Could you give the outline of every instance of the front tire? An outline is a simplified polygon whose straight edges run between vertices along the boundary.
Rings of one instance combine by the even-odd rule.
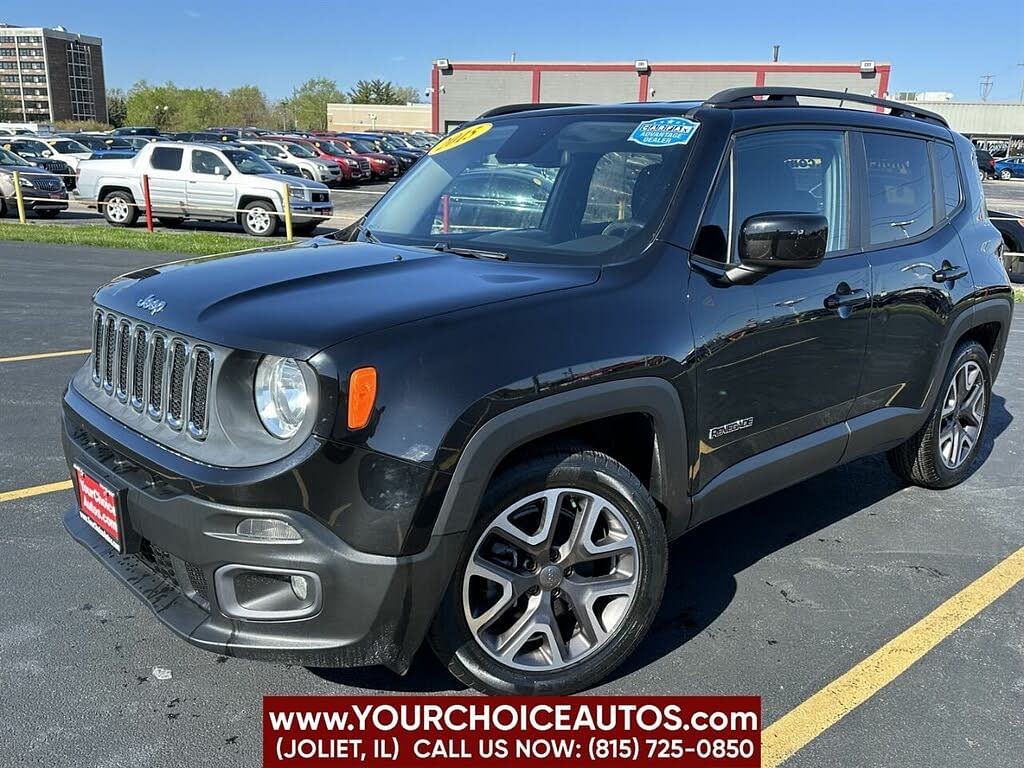
[[[268,201],[258,200],[249,203],[244,207],[240,218],[243,229],[248,235],[256,237],[266,237],[273,236],[278,229],[279,219],[273,206]]]
[[[113,226],[122,227],[132,227],[136,222],[139,215],[138,207],[130,193],[118,190],[108,193],[103,199],[103,215],[107,222]]]
[[[888,452],[888,459],[895,472],[908,483],[931,489],[946,489],[961,483],[969,474],[986,434],[991,396],[991,377],[987,352],[981,345],[973,340],[959,344],[953,355],[939,390],[940,395],[927,422],[910,440]]]
[[[662,599],[666,576],[667,546],[663,524],[655,503],[637,477],[610,456],[592,451],[565,451],[540,456],[509,468],[490,483],[463,553],[429,634],[430,643],[443,664],[462,682],[490,694],[568,694],[596,685],[631,655],[648,630]]]
[[[60,209],[49,208],[47,209],[39,209],[35,210],[35,213],[38,218],[45,219],[53,219],[57,217],[60,213]]]

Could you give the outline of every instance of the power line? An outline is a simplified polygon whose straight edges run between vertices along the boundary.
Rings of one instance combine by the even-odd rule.
[[[990,74],[988,75],[983,75],[980,80],[980,96],[982,101],[987,101],[994,84],[994,76]]]

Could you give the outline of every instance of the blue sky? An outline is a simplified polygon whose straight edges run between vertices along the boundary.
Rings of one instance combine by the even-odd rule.
[[[430,61],[441,56],[454,60],[508,60],[514,50],[519,60],[708,60],[767,61],[773,43],[782,44],[782,61],[856,61],[867,58],[893,62],[892,90],[951,90],[961,100],[978,99],[981,75],[995,76],[990,100],[1018,100],[1024,70],[1024,1],[1008,0],[925,2],[921,0],[853,3],[828,0],[813,2],[697,2],[682,0],[643,3],[605,0],[489,3],[458,0],[327,2],[245,0],[227,3],[191,0],[157,3],[110,4],[53,0],[46,3],[10,6],[3,20],[25,26],[57,26],[103,38],[108,85],[128,88],[137,79],[224,88],[255,82],[275,99],[289,94],[293,85],[311,76],[329,76],[345,89],[360,78],[380,77],[420,88],[428,86]]]

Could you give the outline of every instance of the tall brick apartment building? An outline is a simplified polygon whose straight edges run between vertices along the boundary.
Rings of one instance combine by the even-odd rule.
[[[21,27],[0,23],[0,89],[11,119],[40,123],[62,120],[106,120],[107,112],[101,38],[69,32],[63,28]]]

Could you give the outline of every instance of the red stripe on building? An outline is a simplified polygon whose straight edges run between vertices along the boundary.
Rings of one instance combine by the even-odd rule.
[[[531,97],[532,103],[538,103],[542,100],[540,99],[541,87],[541,70],[538,68],[534,68],[532,74],[532,86]]]
[[[638,102],[647,102],[649,93],[649,73],[645,72],[639,74],[639,85]]]
[[[432,66],[431,81],[431,130],[434,134],[439,132],[439,90],[440,72],[436,65]]]

